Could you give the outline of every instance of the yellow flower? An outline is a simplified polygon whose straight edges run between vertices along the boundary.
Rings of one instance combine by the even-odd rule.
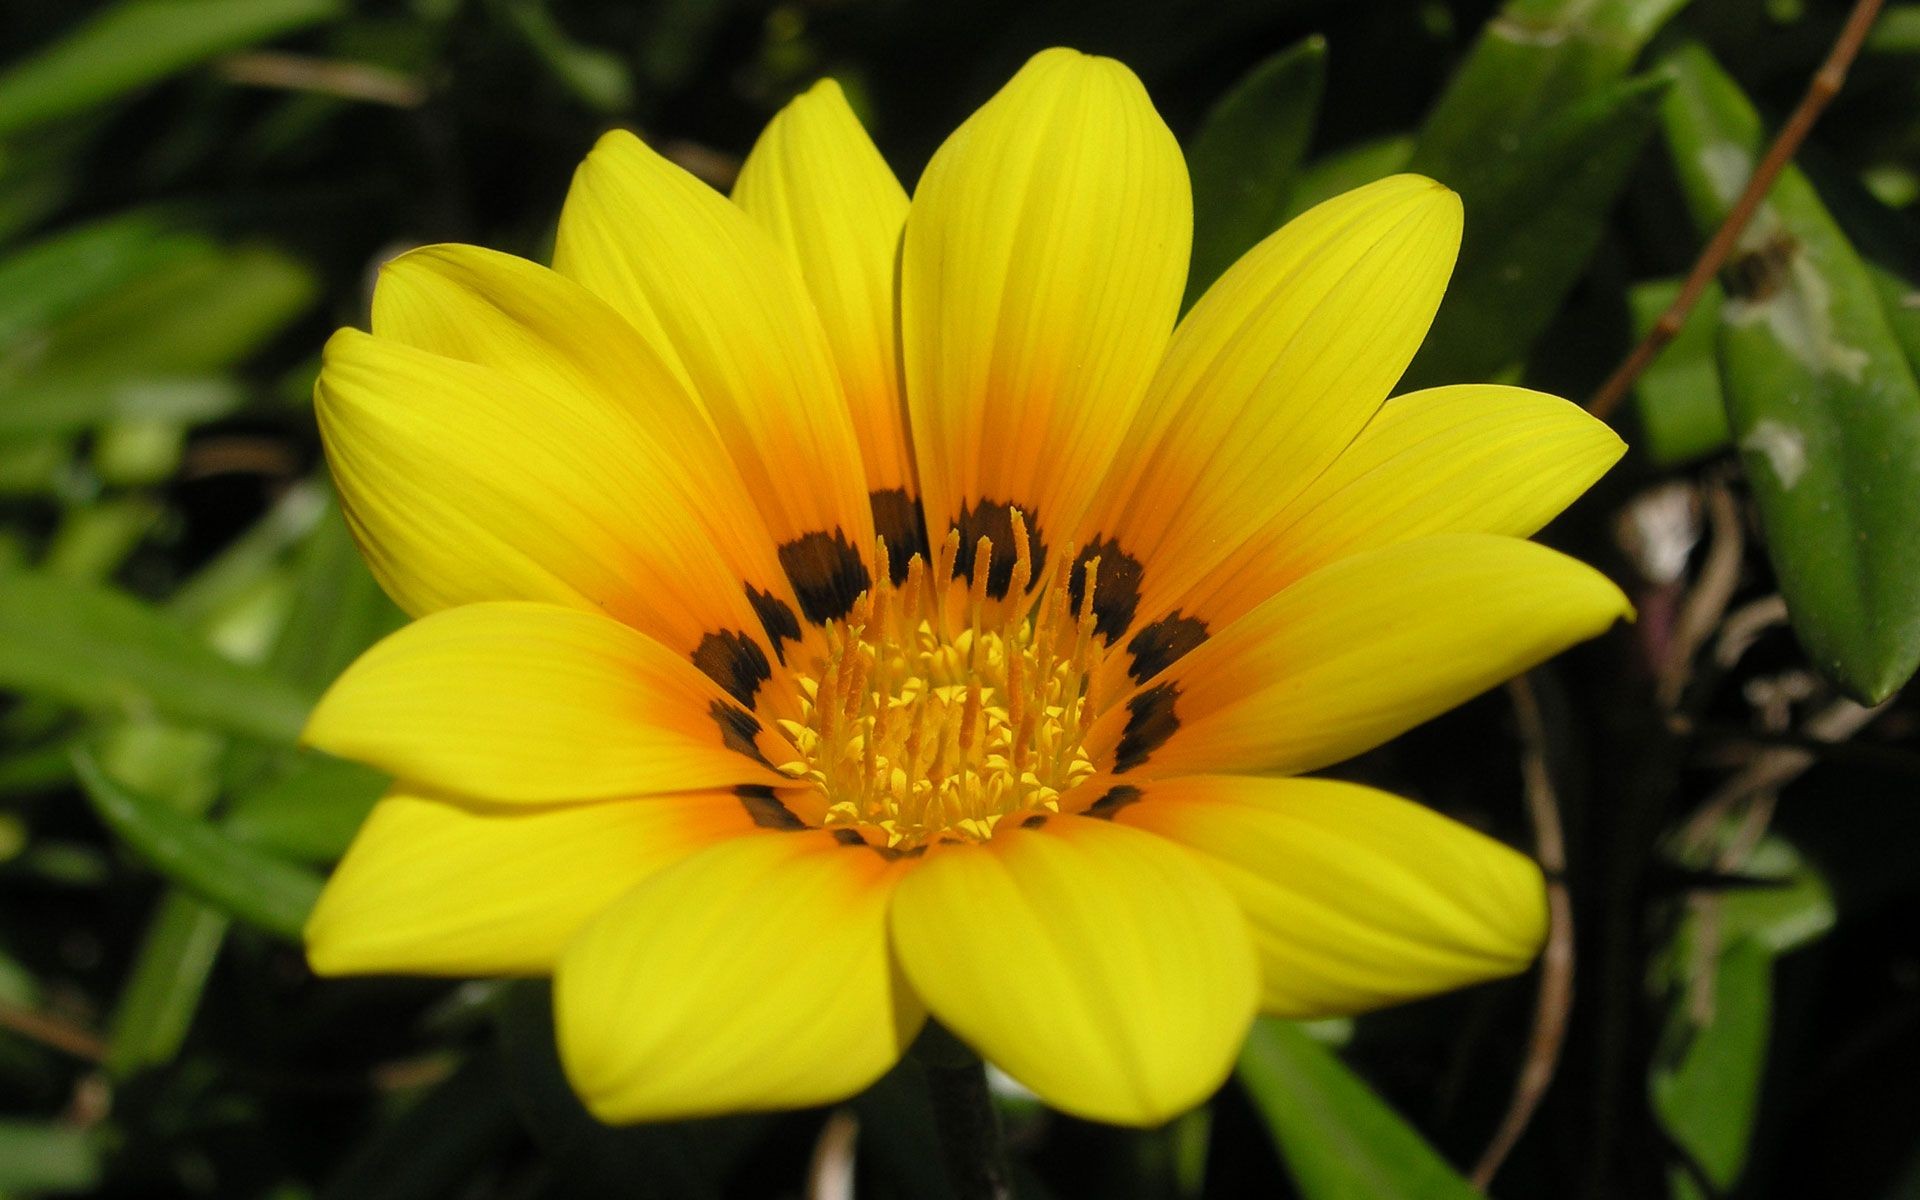
[[[429,246],[388,264],[375,293],[371,335],[344,329],[329,342],[316,403],[346,512],[375,574],[416,621],[365,654],[318,705],[308,742],[397,777],[333,877],[307,932],[317,971],[554,975],[560,1049],[575,1087],[603,1119],[638,1120],[830,1102],[858,1091],[893,1065],[929,1015],[1061,1110],[1114,1122],[1155,1123],[1201,1100],[1223,1080],[1253,1014],[1349,1013],[1525,969],[1544,934],[1543,880],[1526,857],[1416,805],[1360,786],[1294,777],[1365,750],[1603,629],[1628,610],[1620,592],[1592,569],[1525,540],[1617,460],[1618,439],[1566,401],[1512,387],[1462,385],[1384,399],[1427,330],[1458,249],[1459,200],[1429,179],[1395,176],[1319,205],[1254,248],[1174,327],[1191,245],[1190,189],[1179,149],[1135,77],[1120,64],[1058,49],[1037,56],[937,152],[910,202],[831,82],[800,97],[768,126],[729,201],[622,132],[606,135],[579,170],[561,219],[553,269],[469,246]]]

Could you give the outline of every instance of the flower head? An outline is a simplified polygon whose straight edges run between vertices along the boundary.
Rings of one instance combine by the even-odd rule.
[[[1179,150],[1136,79],[1118,63],[1058,50],[1039,55],[945,143],[909,200],[831,82],[793,101],[758,142],[729,201],[622,132],[606,136],[580,169],[562,215],[553,269],[468,246],[429,246],[387,264],[375,295],[371,335],[345,329],[329,343],[316,402],[346,515],[382,585],[417,619],[350,667],[313,714],[309,742],[397,777],[330,882],[307,933],[318,970],[554,975],[562,1058],[588,1105],[614,1121],[835,1101],[887,1071],[930,1014],[1057,1107],[1097,1119],[1154,1123],[1198,1101],[1222,1080],[1254,1012],[1349,1013],[1524,969],[1544,933],[1543,881],[1525,857],[1416,805],[1357,785],[1294,777],[1367,749],[1606,627],[1628,606],[1593,570],[1525,540],[1619,457],[1618,439],[1566,402],[1513,387],[1461,386],[1386,398],[1428,328],[1458,247],[1458,198],[1426,178],[1394,176],[1319,205],[1253,248],[1175,326],[1192,236],[1188,183]]]

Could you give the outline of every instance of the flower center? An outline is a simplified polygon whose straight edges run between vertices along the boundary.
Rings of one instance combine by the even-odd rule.
[[[1104,647],[1092,628],[1098,560],[1089,561],[1079,605],[1070,602],[1065,555],[1050,581],[1030,597],[1032,567],[1024,519],[1012,513],[1012,539],[1017,557],[1004,599],[987,596],[992,541],[979,538],[971,583],[955,574],[960,534],[951,532],[930,566],[916,553],[900,586],[893,585],[884,538],[878,546],[879,582],[826,631],[828,651],[817,674],[799,676],[799,717],[778,723],[802,757],[779,770],[821,790],[825,827],[851,829],[874,845],[905,851],[938,840],[984,841],[1001,821],[1058,812],[1061,795],[1096,771],[1081,742],[1096,710],[1088,688]]]

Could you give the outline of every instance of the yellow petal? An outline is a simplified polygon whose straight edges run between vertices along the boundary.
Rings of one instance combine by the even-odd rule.
[[[825,79],[787,105],[766,127],[745,161],[732,193],[734,201],[796,259],[832,348],[872,492],[876,527],[893,548],[922,549],[917,490],[899,380],[895,286],[900,237],[909,204],[905,193],[833,80]]]
[[[1331,780],[1218,777],[1187,777],[1149,784],[1138,801],[1117,810],[1115,821],[1160,835],[1198,852],[1248,915],[1261,963],[1263,1012],[1301,1018],[1353,1013],[1526,970],[1544,939],[1547,921],[1543,876],[1531,860],[1498,842],[1412,802],[1372,789]]]
[[[1563,399],[1515,387],[1464,384],[1412,393],[1388,401],[1355,440],[1303,492],[1211,569],[1139,616],[1143,628],[1176,608],[1184,618],[1218,631],[1292,583],[1347,555],[1439,533],[1485,533],[1524,537],[1538,530],[1596,481],[1624,452],[1624,444],[1606,425]],[[1131,655],[1119,654],[1107,660],[1115,667],[1138,670]]]
[[[1080,817],[1059,817],[1039,829],[1010,830],[983,844],[935,846],[901,884],[894,904],[893,939],[902,967],[936,1018],[982,1054],[1062,1111],[1098,1120],[1140,1125],[1159,1123],[1204,1100],[1225,1078],[1252,1016],[1258,982],[1246,921],[1221,887],[1189,853],[1130,829]]]
[[[729,201],[622,130],[604,135],[577,173],[559,224],[554,267],[603,297],[638,329],[672,349],[733,459],[772,536],[807,616],[815,622],[843,615],[870,580],[872,525],[859,451],[831,351],[796,265],[774,240]]]
[[[604,617],[537,603],[490,603],[445,610],[399,630],[368,650],[328,689],[310,719],[303,740],[321,750],[371,765],[430,790],[501,802],[582,801],[785,781],[765,761],[790,759],[792,750],[685,660],[652,639]]]
[[[345,515],[376,577],[403,608],[416,615],[488,600],[530,600],[601,613],[664,638],[681,655],[695,655],[711,634],[724,654],[710,655],[716,674],[745,701],[771,670],[769,640],[755,598],[772,617],[791,616],[784,583],[751,570],[778,593],[750,592],[753,576],[737,576],[717,548],[753,535],[716,533],[696,514],[718,506],[683,494],[670,473],[652,474],[645,468],[656,455],[634,419],[579,389],[541,389],[505,372],[344,329],[329,341],[316,393],[320,428]],[[797,622],[767,622],[784,633],[797,633]]]
[[[480,481],[532,474],[543,462],[520,460],[525,445],[551,444],[554,425],[577,440],[545,486],[550,495],[597,502],[585,514],[546,512],[548,520],[587,516],[621,543],[622,618],[689,654],[705,634],[718,629],[759,629],[747,596],[794,611],[793,600],[758,512],[725,449],[671,359],[671,351],[649,344],[619,314],[578,284],[529,261],[472,246],[444,245],[413,250],[383,266],[373,300],[374,335],[510,375],[542,395],[537,409],[500,414],[520,426],[488,463],[467,464]],[[394,456],[396,439],[412,435],[411,455],[431,460],[461,442],[450,426],[472,421],[474,404],[451,407],[444,396],[395,391],[369,407],[376,428],[364,432]],[[511,473],[498,469],[507,457],[517,464]],[[414,409],[404,422],[393,410]],[[515,599],[496,593],[472,599]]]
[[[1459,197],[1430,179],[1402,174],[1327,200],[1268,237],[1219,278],[1182,322],[1082,530],[1083,554],[1102,554],[1101,632],[1119,642],[1138,601],[1145,613],[1166,611],[1170,597],[1262,526],[1339,455],[1377,410],[1424,338],[1452,268],[1461,236]]]
[[[1165,347],[1179,305],[1191,241],[1191,198],[1180,150],[1135,77],[1121,64],[1063,49],[1040,53],[941,146],[921,178],[907,220],[902,256],[901,313],[908,404],[930,533],[937,544],[951,527],[961,529],[961,565],[970,568],[976,540],[983,533],[995,537],[992,594],[1004,594],[1014,565],[1007,505],[1021,508],[1036,549],[1064,549]]]
[[[1632,611],[1621,591],[1595,570],[1544,547],[1518,539],[1472,534],[1427,537],[1341,560],[1283,591],[1194,649],[1098,720],[1087,741],[1096,762],[1111,761],[1115,772],[1151,778],[1215,771],[1304,772],[1341,761],[1426,720],[1596,634]]]
[[[731,793],[703,793],[529,809],[477,807],[400,788],[377,803],[329,881],[306,927],[307,959],[324,975],[391,972],[458,975],[540,974],[551,970],[565,944],[581,926],[655,872],[715,842],[755,830],[752,816]]]
[[[924,1022],[924,1010],[899,979],[887,944],[886,913],[901,868],[863,847],[845,847],[824,833],[767,833],[720,844],[654,876],[586,928],[563,955],[555,976],[556,1024],[563,1063],[576,1089],[597,1116],[608,1122],[667,1120],[738,1111],[803,1107],[838,1100],[860,1091],[893,1065]]]

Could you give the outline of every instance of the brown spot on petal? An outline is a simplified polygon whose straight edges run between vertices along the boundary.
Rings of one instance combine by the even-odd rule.
[[[1205,622],[1195,617],[1184,616],[1177,610],[1146,626],[1129,641],[1127,649],[1133,660],[1128,673],[1138,683],[1144,683],[1205,642],[1209,636]],[[1101,581],[1103,592],[1105,571],[1103,563]]]
[[[1140,788],[1127,785],[1120,785],[1109,789],[1086,810],[1085,815],[1091,817],[1110,820],[1121,809],[1140,800],[1143,794]]]
[[[1115,751],[1114,773],[1124,773],[1146,762],[1152,752],[1165,743],[1181,725],[1174,706],[1181,692],[1176,684],[1164,683],[1137,694],[1128,700],[1129,719]]]
[[[1097,557],[1100,563],[1093,605],[1096,632],[1110,645],[1119,639],[1132,624],[1139,603],[1143,571],[1140,561],[1123,550],[1112,538],[1096,537],[1079,553],[1069,577],[1069,596],[1072,609],[1077,612],[1084,592],[1086,565]]]
[[[745,590],[750,604],[761,621],[776,656],[781,663],[785,663],[784,642],[798,640],[801,634],[798,620],[790,605],[767,592],[762,592],[747,584]]]
[[[772,788],[762,785],[743,785],[735,788],[734,792],[756,825],[767,828],[792,831],[806,829],[806,824],[788,809],[777,797]]]
[[[706,634],[691,656],[694,664],[743,705],[752,708],[759,686],[771,677],[771,665],[760,644],[742,632],[724,630]]]
[[[777,554],[791,581],[805,617],[815,625],[845,616],[859,597],[871,585],[871,576],[859,553],[848,542],[843,532],[836,528],[831,534],[819,532],[810,533],[779,546]]]
[[[1012,528],[1012,504],[983,500],[964,508],[954,526],[959,532],[958,554],[955,563],[955,574],[973,582],[979,538],[986,536],[992,543],[991,560],[987,568],[986,594],[993,599],[1004,598],[1010,586],[1016,560]],[[1043,580],[1047,552],[1036,512],[1025,506],[1020,506],[1027,532],[1032,578],[1036,583]]]
[[[918,498],[901,488],[870,491],[869,498],[876,533],[886,540],[890,559],[889,572],[892,585],[901,586],[905,582],[911,558],[918,553],[925,561],[931,559],[924,518]]]
[[[757,746],[756,738],[761,730],[761,724],[751,713],[734,707],[721,700],[713,700],[708,712],[719,728],[723,743],[726,747],[770,768],[770,764]]]

